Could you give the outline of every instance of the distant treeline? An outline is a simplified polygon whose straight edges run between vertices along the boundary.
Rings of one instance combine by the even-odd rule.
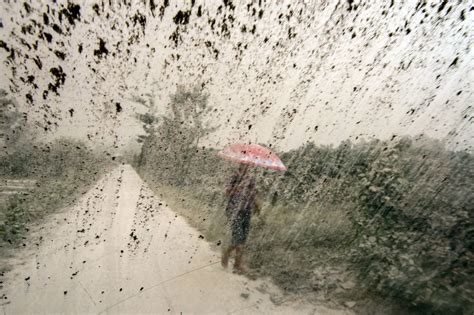
[[[6,154],[0,155],[0,176],[9,178],[24,177],[33,177],[40,178],[44,176],[49,178],[61,175],[67,172],[73,172],[80,171],[85,167],[90,167],[91,164],[103,162],[103,159],[86,147],[85,144],[79,141],[70,139],[61,139],[48,143],[28,143],[24,142],[14,147],[10,148]]]

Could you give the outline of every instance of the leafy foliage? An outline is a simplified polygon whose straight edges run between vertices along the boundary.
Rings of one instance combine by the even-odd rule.
[[[18,104],[14,98],[10,97],[6,91],[0,88],[0,145],[1,151],[0,155],[4,155],[4,152],[7,152],[7,148],[9,148],[17,142],[21,137],[24,132],[25,126],[25,119],[23,119],[18,109]]]
[[[258,268],[258,263],[267,264],[273,273],[277,272],[275,279],[288,289],[297,285],[286,281],[290,274],[303,279],[308,273],[295,271],[315,265],[307,246],[317,251],[322,246],[328,246],[320,232],[324,224],[319,211],[336,211],[343,209],[353,228],[339,223],[345,221],[338,216],[329,219],[333,229],[324,234],[343,236],[329,238],[332,247],[343,248],[347,251],[346,257],[358,272],[360,283],[368,289],[418,307],[445,313],[472,312],[474,291],[471,279],[474,272],[474,224],[474,157],[468,153],[446,151],[440,142],[423,137],[416,139],[406,137],[389,141],[376,140],[354,144],[347,140],[337,147],[308,145],[280,155],[288,167],[288,172],[259,171],[259,184],[269,206],[287,210],[274,211],[266,225],[259,226],[248,245],[256,254],[252,255],[253,267]],[[155,174],[155,181],[195,191],[198,198],[207,204],[216,207],[224,207],[223,187],[233,165],[216,157],[214,150],[190,146],[196,139],[191,130],[177,125],[172,121],[163,121],[161,134],[166,133],[170,137],[164,137],[153,146],[143,147],[150,152],[145,163],[140,166],[143,172]],[[297,269],[290,262],[274,266],[272,260],[265,259],[265,252],[272,252],[281,246],[302,259]],[[180,148],[174,151],[165,150],[158,154],[158,149],[171,147]],[[185,147],[174,146],[181,142]]]
[[[474,201],[474,158],[466,153],[455,153],[414,147],[406,141],[404,145],[399,144],[380,153],[377,160],[364,172],[359,175],[359,208],[352,216],[359,231],[353,252],[353,259],[361,267],[361,279],[367,286],[385,294],[410,301],[417,305],[428,305],[439,311],[457,313],[473,307],[474,288],[470,276],[474,271],[473,263]]]
[[[188,173],[198,159],[196,153],[199,153],[198,145],[201,138],[208,133],[215,129],[210,127],[204,122],[204,118],[211,110],[207,103],[208,97],[199,86],[189,89],[183,86],[178,86],[176,92],[171,95],[168,107],[170,114],[166,116],[157,117],[150,113],[145,114],[138,117],[143,124],[147,135],[138,140],[143,143],[142,150],[139,160],[139,164],[144,165],[149,165],[151,170],[164,181],[179,185],[186,184],[186,180],[189,178]],[[152,113],[154,105],[150,105],[150,110]],[[160,160],[160,164],[155,162]]]

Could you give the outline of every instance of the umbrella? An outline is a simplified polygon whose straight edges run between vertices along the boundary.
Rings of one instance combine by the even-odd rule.
[[[254,144],[234,144],[225,148],[217,154],[222,158],[244,164],[263,167],[268,169],[281,170],[285,170],[287,169],[278,156],[270,150],[260,145]]]

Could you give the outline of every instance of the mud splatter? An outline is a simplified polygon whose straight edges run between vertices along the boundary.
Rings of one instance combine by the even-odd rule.
[[[101,38],[99,38],[99,46],[98,48],[94,50],[94,55],[100,59],[101,59],[107,56],[109,52],[107,48],[106,47],[106,42]]]

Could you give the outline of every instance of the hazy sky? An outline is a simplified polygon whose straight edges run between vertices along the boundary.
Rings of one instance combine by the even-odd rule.
[[[214,111],[209,118],[210,123],[221,127],[204,142],[209,145],[222,146],[233,141],[249,141],[271,143],[282,149],[295,148],[307,141],[323,144],[335,144],[346,139],[389,138],[393,135],[412,135],[425,134],[442,140],[451,148],[473,150],[473,93],[472,12],[467,2],[459,4],[430,1],[422,6],[415,0],[402,3],[389,1],[364,3],[357,1],[251,1],[244,2],[191,1],[154,1],[156,9],[148,1],[84,1],[74,1],[78,6],[67,6],[65,0],[49,6],[44,2],[1,4],[2,70],[1,88],[11,89],[33,125],[38,125],[39,137],[76,136],[97,143],[124,145],[141,132],[134,115],[146,109],[132,101],[135,96],[152,93],[156,103],[155,113],[165,114],[169,95],[175,91],[177,83],[189,86],[204,84]]]

